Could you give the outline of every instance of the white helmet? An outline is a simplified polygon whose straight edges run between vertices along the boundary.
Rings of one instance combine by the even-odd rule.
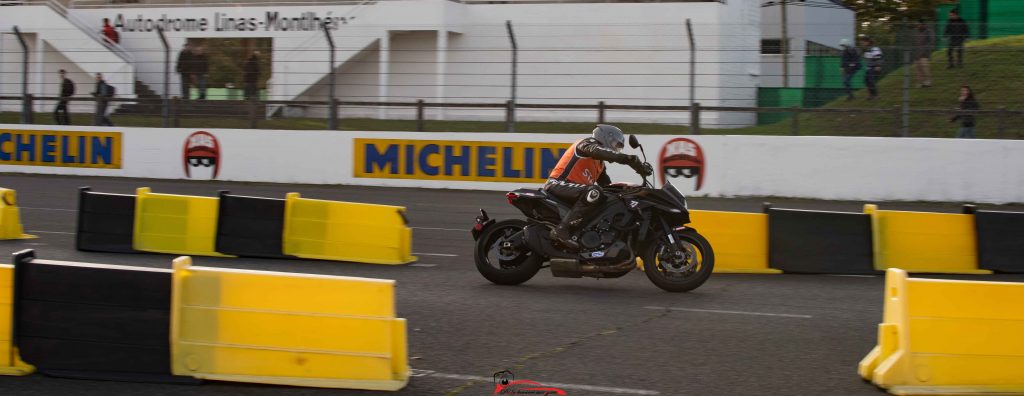
[[[593,131],[593,137],[605,147],[612,150],[619,151],[623,149],[625,142],[624,133],[618,128],[612,125],[598,124],[596,128]]]

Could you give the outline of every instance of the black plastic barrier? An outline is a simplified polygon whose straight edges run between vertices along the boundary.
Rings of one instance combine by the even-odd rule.
[[[870,216],[866,214],[768,208],[769,236],[769,266],[790,273],[865,274],[876,274],[873,264],[872,232]]]
[[[1018,212],[985,211],[979,210],[974,212],[977,235],[979,267],[983,269],[1004,272],[1024,273],[1024,213]]]
[[[132,195],[101,193],[92,192],[89,187],[84,187],[80,189],[76,239],[77,250],[90,251],[124,253],[133,253],[137,251],[133,249],[133,237],[136,197]]]
[[[219,205],[216,244],[216,250],[220,253],[238,256],[276,258],[295,258],[283,254],[282,238],[283,234],[285,209],[285,200],[231,195],[222,190],[219,195]]]
[[[15,253],[15,289],[14,340],[23,359],[47,375],[62,377],[128,381],[196,383],[192,377],[176,377],[171,374],[170,343],[169,338],[172,270],[38,260],[31,249]]]

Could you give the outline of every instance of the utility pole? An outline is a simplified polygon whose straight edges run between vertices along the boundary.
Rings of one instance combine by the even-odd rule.
[[[779,0],[781,7],[781,32],[782,36],[781,43],[781,51],[783,59],[783,83],[785,88],[789,88],[789,63],[788,28],[787,5],[787,0]]]
[[[156,29],[164,50],[164,58],[162,106],[161,115],[162,113],[162,125],[165,129],[171,126],[170,117],[171,119],[169,92],[170,66],[170,48],[162,27],[158,26]],[[184,80],[181,84],[185,84]]]

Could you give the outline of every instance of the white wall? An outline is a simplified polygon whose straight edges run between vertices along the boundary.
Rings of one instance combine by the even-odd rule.
[[[999,203],[1024,203],[1024,156],[1024,141],[838,137],[701,136],[685,136],[701,145],[705,156],[705,185],[697,192],[694,179],[673,179],[673,183],[687,195],[723,197],[746,196],[778,196],[823,199],[879,201],[929,201]],[[321,131],[206,130],[215,135],[221,146],[221,167],[219,179],[237,181],[363,185],[492,190],[507,190],[537,184],[533,179],[519,182],[489,182],[428,179],[360,178],[354,177],[353,138],[400,139],[403,146],[421,140],[543,143],[552,142],[568,145],[583,135],[480,133],[349,132]],[[114,131],[123,133],[123,169],[101,169],[8,165],[0,164],[0,172],[184,179],[182,146],[193,129],[53,127],[53,131]],[[640,136],[652,163],[657,167],[662,146],[676,136]],[[635,183],[639,178],[623,165],[609,165],[611,179]],[[0,125],[0,134],[15,130],[38,128],[18,125]]]

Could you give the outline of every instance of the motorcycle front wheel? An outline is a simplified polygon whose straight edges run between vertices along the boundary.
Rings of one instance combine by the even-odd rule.
[[[667,238],[661,238],[657,241],[649,245],[642,256],[644,263],[644,271],[651,282],[662,289],[671,292],[685,292],[695,289],[703,284],[711,275],[714,265],[714,254],[710,244],[704,237],[691,230],[686,230],[672,234],[676,243],[670,243]]]
[[[531,279],[542,267],[545,257],[528,249],[522,242],[523,231],[527,224],[524,220],[511,219],[497,222],[486,229],[477,240],[474,252],[475,263],[478,270],[487,280],[500,285],[518,285]]]

